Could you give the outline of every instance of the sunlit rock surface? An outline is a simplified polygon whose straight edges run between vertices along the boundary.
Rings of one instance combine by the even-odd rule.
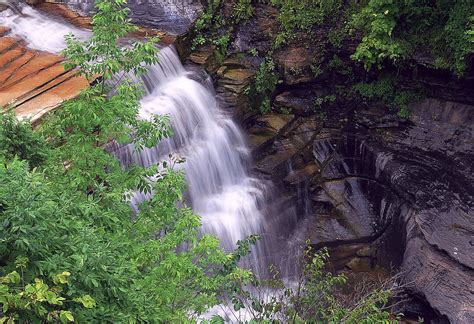
[[[83,89],[90,85],[84,77],[78,77],[75,71],[67,71],[62,65],[63,58],[57,54],[53,54],[27,47],[25,43],[7,27],[1,25],[0,33],[0,106],[14,110],[17,115],[22,118],[30,118],[34,123],[41,118],[44,114],[60,105],[64,101],[75,97]]]

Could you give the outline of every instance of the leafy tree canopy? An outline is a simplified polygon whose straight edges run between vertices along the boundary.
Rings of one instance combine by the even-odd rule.
[[[128,79],[129,72],[139,75],[145,71],[145,65],[158,62],[156,39],[123,44],[121,39],[134,29],[127,17],[126,0],[98,0],[91,39],[82,43],[72,35],[67,38],[68,47],[64,52],[68,67],[75,68],[91,80],[97,79],[90,88],[49,115],[38,129],[33,131],[28,121],[18,121],[10,112],[0,115],[0,305],[0,323],[53,321],[68,322],[185,322],[195,320],[212,306],[222,303],[227,295],[240,308],[248,286],[258,282],[249,271],[238,268],[238,261],[248,253],[258,237],[254,236],[237,243],[237,250],[226,254],[215,237],[199,234],[200,218],[182,203],[185,183],[182,173],[174,170],[175,158],[147,168],[132,165],[124,169],[113,156],[104,149],[104,144],[113,139],[123,143],[133,143],[137,149],[153,146],[160,140],[171,134],[167,116],[155,116],[150,121],[138,118],[141,87]],[[327,305],[332,287],[343,280],[339,277],[319,275],[323,259],[316,257],[314,263],[316,272],[304,271],[311,278],[299,305],[320,301],[313,306]],[[130,197],[133,191],[152,193],[151,198],[140,205],[136,215],[131,216]],[[376,308],[387,300],[384,294],[378,299],[370,301],[372,311],[362,313],[368,318],[372,316],[387,318],[388,314]],[[297,313],[294,318],[308,319],[307,313]],[[333,309],[343,310],[336,302]],[[300,306],[306,312],[312,306]]]

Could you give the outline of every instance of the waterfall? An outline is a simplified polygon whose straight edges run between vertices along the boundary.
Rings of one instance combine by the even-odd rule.
[[[27,43],[28,47],[40,50],[54,53],[58,53],[66,47],[64,36],[70,33],[74,34],[77,38],[82,39],[87,38],[90,32],[50,18],[45,14],[25,5],[21,7],[23,15],[19,15],[10,10],[11,9],[0,12],[0,26],[8,26],[11,30],[10,34],[22,39]]]
[[[149,67],[148,73],[141,78],[147,93],[141,101],[140,118],[149,118],[155,114],[169,114],[174,136],[161,142],[155,147],[137,152],[132,145],[118,146],[111,145],[111,149],[124,166],[134,162],[142,166],[149,166],[167,158],[169,154],[174,154],[185,158],[185,163],[181,166],[184,170],[188,186],[186,195],[187,202],[202,219],[202,232],[214,234],[220,239],[224,248],[229,251],[235,248],[235,242],[252,234],[261,234],[264,230],[264,218],[261,210],[265,200],[265,187],[260,180],[249,174],[250,153],[242,133],[229,114],[220,107],[216,100],[212,84],[209,77],[201,72],[183,68],[174,47],[161,48],[159,64]],[[25,40],[29,47],[57,53],[65,47],[64,36],[71,32],[82,38],[88,38],[90,32],[76,28],[60,21],[56,21],[26,5],[23,9],[24,16],[19,16],[8,10],[0,14],[0,25],[10,26],[12,34]],[[255,270],[262,261],[256,259],[262,257],[265,244],[260,242],[250,262]],[[146,198],[137,192],[132,205]]]
[[[259,234],[263,232],[263,216],[260,208],[265,202],[264,188],[259,180],[249,175],[247,168],[250,158],[250,153],[241,132],[229,115],[217,104],[210,79],[199,82],[202,78],[198,72],[184,69],[173,47],[161,48],[159,64],[149,67],[147,74],[142,77],[147,94],[141,101],[140,118],[147,119],[156,114],[169,115],[174,135],[170,138],[161,142],[155,147],[136,151],[132,145],[116,146],[111,149],[124,166],[133,163],[148,167],[165,159],[170,154],[185,157],[184,170],[188,185],[187,194],[187,201],[202,219],[204,232],[214,234],[219,237],[225,249],[230,250],[235,247],[236,241],[252,234]],[[134,198],[134,205],[146,198],[138,192]]]
[[[146,95],[141,101],[140,118],[147,119],[156,114],[169,114],[174,135],[170,138],[159,143],[156,147],[143,149],[137,152],[132,145],[112,145],[111,149],[124,166],[134,163],[144,166],[149,166],[163,160],[171,153],[185,158],[186,162],[182,165],[187,179],[187,202],[202,219],[202,232],[216,234],[225,250],[229,251],[236,247],[236,242],[256,233],[263,238],[253,249],[249,259],[243,265],[250,266],[259,277],[266,277],[271,264],[278,266],[283,276],[288,277],[298,272],[298,263],[307,234],[305,224],[298,224],[295,206],[276,199],[271,182],[254,176],[249,171],[251,164],[251,155],[242,132],[232,119],[230,114],[217,102],[212,82],[209,76],[203,70],[183,67],[174,48],[171,46],[161,49],[159,56],[159,63],[150,67],[141,80],[145,87]],[[136,193],[131,206],[135,206],[146,198],[142,193]],[[307,188],[302,188],[304,195],[306,205],[311,200],[307,196]]]
[[[304,225],[298,230],[296,211],[290,200],[274,198],[272,184],[251,174],[251,155],[243,134],[230,115],[217,101],[211,79],[202,69],[182,66],[174,47],[161,48],[159,63],[148,68],[148,72],[139,79],[134,77],[137,82],[144,83],[145,95],[141,101],[140,118],[148,119],[155,114],[169,114],[174,134],[171,138],[162,141],[155,147],[136,151],[132,145],[119,145],[113,142],[108,148],[124,166],[135,163],[146,167],[166,159],[170,153],[185,158],[185,162],[178,166],[184,169],[187,183],[186,201],[202,219],[202,232],[215,234],[227,251],[234,249],[236,242],[256,233],[264,238],[252,249],[250,257],[244,262],[244,266],[250,266],[257,275],[266,276],[270,263],[280,266],[284,275],[294,273],[297,266],[296,258],[305,238]],[[90,38],[90,32],[49,17],[28,6],[23,6],[24,16],[19,16],[8,10],[0,13],[0,25],[11,27],[11,34],[24,39],[29,47],[51,52],[58,53],[65,47],[64,36],[70,32],[82,39]],[[146,197],[136,192],[131,204],[133,208]]]

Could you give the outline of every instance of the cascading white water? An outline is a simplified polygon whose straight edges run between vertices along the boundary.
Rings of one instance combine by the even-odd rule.
[[[0,13],[0,26],[8,26],[11,30],[10,34],[24,40],[30,48],[41,50],[54,53],[60,53],[66,46],[65,39],[65,35],[71,33],[80,39],[86,39],[90,34],[90,32],[56,20],[48,18],[48,16],[24,4],[21,8],[23,15],[17,15],[10,10],[6,10]]]
[[[132,145],[117,146],[113,145],[109,148],[125,166],[134,163],[144,166],[150,166],[163,160],[171,153],[185,158],[184,167],[188,186],[187,201],[202,219],[203,232],[215,234],[228,252],[235,247],[237,242],[255,233],[264,238],[253,248],[246,266],[250,266],[259,277],[267,276],[270,264],[276,264],[285,278],[297,273],[298,263],[306,237],[304,229],[295,229],[296,215],[294,206],[283,212],[279,203],[269,207],[269,183],[250,175],[247,168],[251,161],[250,152],[242,133],[226,111],[221,108],[216,100],[213,86],[209,76],[183,67],[176,52],[172,46],[161,49],[159,63],[149,68],[147,73],[139,80],[145,85],[146,95],[141,101],[140,118],[149,119],[155,114],[170,115],[174,136],[163,141],[154,147],[137,152]],[[133,207],[148,197],[136,192],[132,202]]]
[[[242,239],[251,234],[263,233],[263,217],[259,209],[264,200],[264,195],[260,181],[248,175],[245,164],[249,159],[249,152],[241,132],[233,121],[219,106],[212,91],[212,85],[206,87],[195,79],[200,77],[194,72],[185,70],[173,48],[168,47],[161,50],[159,63],[149,68],[148,74],[143,77],[148,94],[141,100],[140,118],[147,118],[155,114],[168,114],[171,118],[171,123],[174,133],[173,137],[150,149],[144,149],[138,152],[130,145],[115,148],[114,153],[124,165],[134,163],[144,166],[155,164],[164,159],[170,153],[185,157],[186,161],[184,166],[188,187],[188,199],[194,211],[202,217],[203,231],[216,234],[227,249],[233,248],[237,240]],[[137,194],[134,201],[140,201],[144,199],[143,195]]]
[[[183,164],[188,185],[188,202],[196,213],[202,217],[203,232],[215,234],[221,241],[226,250],[234,249],[236,241],[252,234],[262,234],[264,230],[264,218],[261,211],[265,201],[265,187],[261,181],[249,175],[247,168],[250,158],[250,154],[242,133],[226,112],[217,104],[212,84],[208,79],[203,81],[199,73],[187,70],[182,65],[173,47],[167,47],[160,50],[160,63],[150,67],[148,73],[142,77],[146,90],[146,95],[141,101],[140,118],[149,118],[154,114],[170,114],[174,136],[160,143],[156,147],[138,152],[130,145],[113,148],[114,153],[124,165],[135,163],[146,166],[162,161],[171,153],[184,157],[187,161]],[[13,35],[24,39],[30,47],[51,52],[59,52],[65,47],[64,36],[71,32],[84,39],[90,36],[90,32],[53,19],[28,6],[23,6],[24,16],[19,16],[8,10],[0,13],[0,25],[9,26]],[[265,243],[259,243],[251,255],[251,264],[256,272],[267,267],[265,260]],[[136,193],[133,204],[146,198]]]

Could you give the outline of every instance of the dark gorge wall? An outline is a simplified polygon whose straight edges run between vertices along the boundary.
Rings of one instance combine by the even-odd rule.
[[[369,273],[382,269],[400,273],[410,298],[399,307],[406,314],[424,316],[427,320],[466,323],[474,322],[474,297],[471,285],[474,280],[473,176],[474,76],[472,65],[461,79],[415,59],[402,67],[386,66],[380,71],[368,73],[350,59],[357,43],[357,39],[346,39],[339,49],[324,41],[324,30],[316,31],[310,42],[297,42],[282,46],[269,55],[275,63],[280,81],[270,95],[272,111],[261,115],[253,105],[259,98],[248,91],[263,59],[263,53],[267,53],[278,30],[275,8],[257,4],[252,18],[234,26],[226,57],[216,54],[216,46],[211,44],[196,49],[189,57],[190,61],[204,66],[214,77],[218,95],[230,111],[234,113],[248,133],[255,160],[255,170],[263,178],[271,178],[279,189],[280,201],[290,202],[298,209],[298,218],[307,226],[307,234],[315,247],[329,246],[334,264],[340,269]],[[422,96],[409,105],[410,117],[401,118],[384,102],[367,102],[359,97],[346,95],[355,83],[376,77],[378,73],[396,75],[404,89],[422,89]],[[225,4],[222,15],[229,15],[231,4]],[[337,68],[333,68],[335,55],[339,60]],[[249,49],[257,49],[258,56],[249,53]]]

